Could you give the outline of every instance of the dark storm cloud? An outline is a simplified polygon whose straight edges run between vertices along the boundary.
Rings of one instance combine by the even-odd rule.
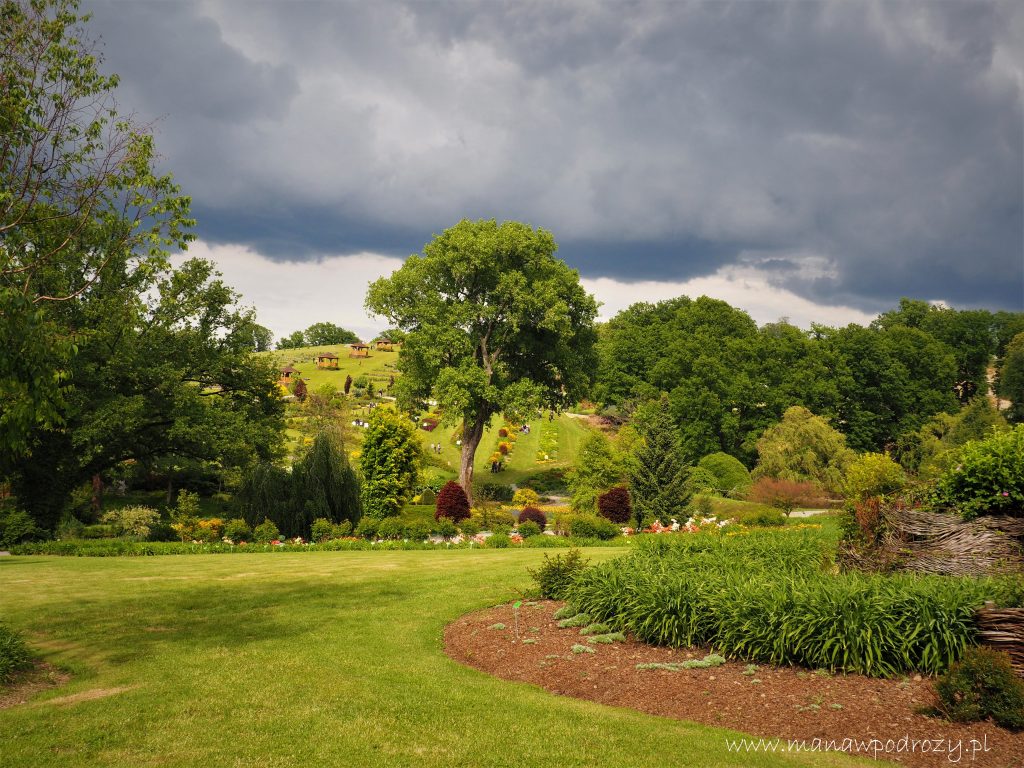
[[[964,305],[1024,308],[1024,179],[1021,50],[1024,14],[1015,3],[834,2],[578,3],[200,2],[151,4],[95,1],[93,29],[105,37],[108,68],[122,75],[121,103],[143,115],[161,116],[157,145],[195,203],[204,240],[247,244],[273,258],[298,260],[365,250],[400,256],[418,250],[431,235],[463,217],[517,218],[553,230],[565,258],[589,277],[683,280],[733,264],[757,267],[772,281],[817,301],[874,309],[906,294]]]

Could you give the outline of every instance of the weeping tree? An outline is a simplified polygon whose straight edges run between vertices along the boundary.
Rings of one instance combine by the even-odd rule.
[[[348,520],[355,526],[361,515],[360,496],[358,478],[348,462],[340,435],[326,429],[316,437],[307,452],[293,464],[291,472],[268,463],[257,464],[245,477],[236,498],[240,513],[249,525],[254,527],[265,520],[273,521],[284,537],[310,536],[312,523],[316,518],[325,518],[335,523]]]
[[[387,318],[403,335],[395,393],[402,407],[414,413],[423,409],[428,398],[437,400],[444,422],[461,426],[461,452],[459,482],[472,503],[473,459],[484,432],[494,414],[521,421],[543,407],[556,410],[579,399],[589,385],[596,366],[594,321],[598,304],[580,285],[578,273],[553,256],[557,247],[551,233],[516,222],[462,221],[435,237],[419,255],[412,255],[398,271],[371,284],[366,301],[367,310]]]

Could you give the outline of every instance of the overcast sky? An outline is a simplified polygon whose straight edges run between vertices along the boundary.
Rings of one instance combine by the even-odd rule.
[[[328,319],[367,335],[384,325],[364,316],[365,286],[460,218],[516,219],[547,228],[609,316],[635,301],[705,294],[728,300],[763,323],[786,317],[799,324],[864,322],[905,295],[966,307],[1024,310],[1024,3],[954,2],[552,2],[311,2],[82,0],[94,17],[90,29],[104,41],[105,70],[121,74],[121,110],[156,122],[157,144],[165,164],[192,198],[199,240],[192,253],[212,257],[277,336]]]

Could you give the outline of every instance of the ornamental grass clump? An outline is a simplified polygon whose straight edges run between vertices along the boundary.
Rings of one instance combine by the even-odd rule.
[[[31,666],[32,660],[32,654],[20,634],[0,624],[0,684],[5,684],[10,682],[16,673]]]
[[[899,574],[834,573],[826,551],[835,545],[815,531],[782,532],[758,531],[737,538],[697,534],[668,541],[664,536],[638,540],[634,554],[592,567],[576,577],[565,598],[593,622],[608,623],[645,642],[672,647],[709,645],[727,656],[777,665],[791,664],[884,677],[909,672],[941,673],[960,658],[975,636],[974,612],[989,599],[1005,607],[1021,603],[1021,596],[1012,579],[972,579]]]

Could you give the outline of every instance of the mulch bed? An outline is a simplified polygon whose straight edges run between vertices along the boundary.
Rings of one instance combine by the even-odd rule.
[[[573,644],[589,645],[577,628],[559,628],[552,615],[562,604],[548,601],[524,603],[518,612],[519,637],[517,641],[513,606],[505,605],[466,615],[445,628],[445,648],[450,658],[504,679],[532,683],[557,694],[582,698],[613,706],[629,707],[646,713],[732,729],[761,738],[806,740],[809,750],[814,739],[835,743],[833,748],[853,751],[847,739],[864,744],[857,754],[919,767],[946,766],[956,763],[984,768],[1021,768],[1024,764],[1024,733],[1014,733],[989,723],[960,724],[918,714],[917,710],[936,702],[931,680],[918,676],[890,681],[854,675],[831,675],[793,668],[760,667],[750,676],[747,663],[729,662],[719,667],[677,671],[635,669],[637,664],[655,662],[667,663],[704,658],[708,649],[670,649],[654,647],[631,640],[610,645],[591,645],[596,653],[572,653]],[[491,628],[504,623],[505,629]]]

